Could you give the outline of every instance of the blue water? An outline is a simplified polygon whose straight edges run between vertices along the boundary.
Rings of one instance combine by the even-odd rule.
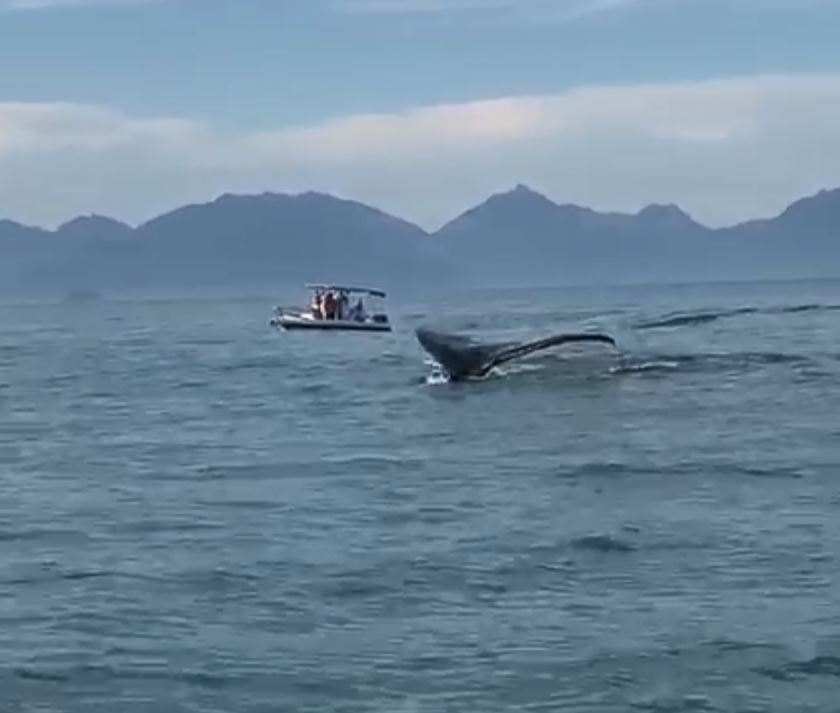
[[[840,284],[470,293],[395,305],[393,335],[284,334],[269,329],[270,300],[111,303],[0,306],[0,712],[78,713],[324,711],[440,712],[541,711],[839,711],[840,707],[840,396]],[[621,355],[600,349],[569,350],[510,365],[481,383],[429,383],[430,368],[411,333],[420,322],[489,337],[528,337],[568,329],[601,329],[619,337]]]

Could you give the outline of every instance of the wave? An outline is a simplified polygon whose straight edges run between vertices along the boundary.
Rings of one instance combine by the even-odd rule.
[[[755,670],[759,673],[778,681],[793,681],[816,676],[840,678],[840,657],[829,655],[819,655],[804,661],[796,661],[777,667],[762,667]]]
[[[268,370],[279,370],[290,366],[293,364],[286,355],[261,355],[246,358],[232,362],[222,364],[215,367],[215,370],[225,373],[233,373],[241,371],[248,371],[255,370],[259,371]],[[304,364],[296,367],[298,371],[302,371],[310,375],[319,373],[319,369],[314,366],[308,366]]]
[[[163,581],[158,578],[148,574],[111,570],[87,571],[83,570],[75,571],[49,570],[39,571],[29,575],[17,576],[0,580],[0,586],[23,586],[59,582],[76,582],[88,580],[107,579],[119,579],[133,581]]]
[[[806,477],[810,471],[796,464],[786,463],[764,466],[717,458],[683,460],[662,463],[648,462],[630,463],[606,460],[595,460],[561,470],[557,473],[558,477],[575,480],[587,480],[607,478],[633,478],[653,475],[662,476],[679,476],[702,477],[709,473],[725,473],[729,476],[740,478],[772,478],[796,480]]]
[[[677,374],[707,374],[742,373],[774,367],[790,367],[799,373],[815,364],[814,359],[808,356],[772,351],[736,351],[732,352],[718,352],[673,354],[621,355],[617,364],[613,363],[605,367],[598,365],[598,375],[608,378],[664,378]],[[482,376],[470,377],[471,382],[501,377],[519,376],[546,371],[545,364],[508,363],[493,369]],[[431,363],[430,373],[421,381],[428,385],[450,384],[453,380],[445,368],[436,363]],[[563,364],[564,374],[576,376],[583,380],[592,378],[592,372],[573,369],[569,364]],[[808,371],[808,377],[833,376],[831,371]]]
[[[642,322],[635,325],[639,329],[648,329],[703,325],[715,321],[744,315],[765,314],[769,315],[788,314],[796,314],[808,312],[826,312],[840,310],[840,305],[826,304],[804,304],[802,305],[767,307],[767,308],[750,307],[713,311],[704,311],[685,313],[675,313],[656,320]]]
[[[147,667],[119,667],[103,664],[83,664],[74,666],[53,668],[47,667],[25,666],[12,669],[13,675],[19,679],[47,683],[83,683],[92,681],[145,680],[155,680],[177,682],[208,689],[218,689],[237,682],[237,678],[228,674],[223,676],[200,671],[182,671],[164,667],[151,670]]]
[[[629,553],[637,549],[631,544],[618,538],[604,534],[595,534],[578,537],[572,540],[570,544],[575,549],[594,551],[604,553]]]
[[[770,315],[799,314],[809,312],[828,312],[840,310],[840,305],[832,304],[810,303],[809,304],[776,306],[760,308],[756,307],[745,307],[730,309],[706,311],[672,313],[656,320],[639,322],[634,326],[641,330],[698,326],[721,320],[747,315]]]
[[[610,374],[629,374],[640,373],[663,372],[670,372],[680,368],[680,361],[675,359],[668,360],[658,359],[644,361],[635,362],[628,362],[610,368]]]
[[[639,329],[648,329],[667,328],[702,325],[722,319],[748,314],[755,314],[758,310],[755,308],[741,308],[739,309],[671,314],[660,319],[652,321],[642,322],[635,326]]]
[[[619,364],[610,368],[610,374],[616,376],[657,376],[676,372],[689,373],[707,373],[742,372],[767,367],[787,365],[797,367],[807,366],[813,363],[812,359],[806,356],[774,351],[736,351],[734,352],[713,352],[689,354],[665,354],[630,356],[625,356]]]

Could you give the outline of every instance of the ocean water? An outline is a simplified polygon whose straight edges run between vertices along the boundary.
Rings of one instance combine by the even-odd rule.
[[[268,328],[271,300],[10,305],[0,306],[0,709],[1,713],[360,712],[622,711],[827,712],[840,711],[840,284],[793,284],[468,293],[394,305],[392,335],[286,334]],[[490,338],[524,338],[569,329],[600,329],[618,337],[621,351],[568,349],[509,365],[479,383],[447,384],[433,378],[411,330],[422,323]]]

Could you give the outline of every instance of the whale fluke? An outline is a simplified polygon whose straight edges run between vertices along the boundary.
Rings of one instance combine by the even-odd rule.
[[[482,343],[462,335],[441,333],[422,327],[416,330],[416,337],[422,346],[447,373],[451,381],[455,381],[484,376],[492,369],[501,364],[536,352],[571,343],[599,343],[617,347],[615,340],[608,335],[596,333],[563,333],[529,341],[497,343]]]

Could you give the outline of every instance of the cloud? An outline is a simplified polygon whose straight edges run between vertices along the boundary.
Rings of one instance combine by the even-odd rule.
[[[166,0],[0,0],[0,11],[27,10],[42,10],[60,8],[82,7],[89,6],[125,6],[142,4],[154,2],[162,2]]]
[[[644,0],[310,0],[314,3],[342,12],[365,14],[401,15],[410,14],[429,14],[475,12],[510,12],[570,18],[627,5],[635,4]],[[94,6],[129,6],[160,2],[170,2],[174,0],[0,0],[0,10],[39,10],[65,8],[78,8]],[[237,0],[226,0],[232,4]]]
[[[607,6],[632,2],[636,0],[312,0],[326,4],[330,4],[335,8],[361,12],[382,13],[430,13],[469,10],[488,10],[529,6],[560,7],[578,5]],[[0,9],[36,9],[56,7],[67,7],[91,5],[126,5],[166,0],[0,0]],[[237,0],[227,0],[232,3]]]
[[[703,6],[711,5],[711,11],[738,7],[760,12],[776,9],[797,10],[807,13],[816,6],[832,3],[837,0],[306,0],[314,5],[346,13],[378,15],[426,15],[479,13],[565,21],[575,20],[586,16],[650,5],[663,7],[676,4]],[[174,2],[176,0],[0,0],[0,11],[38,10],[100,6],[132,6],[145,4]],[[241,0],[222,0],[234,5]],[[276,2],[293,2],[298,0],[272,0]]]
[[[510,12],[532,14],[570,19],[585,15],[637,4],[644,0],[333,0],[334,7],[347,12],[378,14],[428,14],[474,12]]]
[[[475,12],[509,12],[534,16],[571,19],[591,14],[643,5],[693,4],[702,6],[709,4],[714,0],[307,0],[344,12],[375,14],[429,14]],[[153,3],[173,2],[175,0],[0,0],[0,10],[30,10],[94,6],[126,6]],[[744,7],[759,11],[777,8],[808,10],[814,6],[831,4],[837,0],[715,0],[716,8],[735,7]],[[233,5],[240,0],[225,0]],[[273,0],[278,2],[295,0]]]
[[[184,202],[207,200],[222,192],[324,190],[363,200],[433,228],[487,194],[522,181],[557,199],[605,209],[634,210],[652,201],[677,202],[700,219],[715,225],[776,212],[791,200],[824,186],[840,185],[840,74],[795,76],[764,76],[697,82],[582,87],[556,95],[499,98],[467,103],[420,107],[406,111],[340,117],[315,125],[263,131],[231,131],[204,122],[171,117],[135,118],[104,107],[64,103],[0,103],[0,215],[49,226],[80,213],[97,211],[136,222]]]

